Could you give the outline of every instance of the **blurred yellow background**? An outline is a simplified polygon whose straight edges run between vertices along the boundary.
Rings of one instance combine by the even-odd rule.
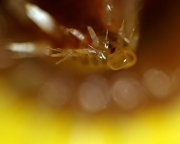
[[[14,102],[13,98],[16,99],[16,95],[6,84],[5,80],[0,83],[1,90],[0,93],[0,143],[5,144],[55,144],[59,143],[68,144],[114,144],[137,144],[141,143],[152,144],[180,144],[179,132],[180,134],[180,107],[179,102],[174,102],[168,105],[159,104],[152,106],[147,107],[136,111],[124,114],[122,112],[118,115],[103,114],[99,114],[94,116],[83,117],[79,116],[74,116],[73,113],[68,110],[56,111],[47,111],[40,109],[34,101],[18,101]]]

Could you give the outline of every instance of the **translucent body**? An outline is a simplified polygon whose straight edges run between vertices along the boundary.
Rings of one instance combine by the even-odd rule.
[[[79,45],[77,47],[63,48],[49,48],[52,50],[51,57],[58,57],[62,58],[56,63],[58,64],[72,57],[76,57],[80,60],[86,58],[90,61],[96,58],[96,62],[93,61],[94,64],[99,63],[104,65],[108,67],[113,70],[117,70],[121,69],[128,68],[134,65],[136,61],[136,55],[134,54],[134,50],[136,46],[136,43],[138,39],[138,35],[135,35],[134,28],[129,36],[126,36],[124,28],[124,20],[118,32],[116,33],[109,31],[110,27],[113,27],[114,23],[114,15],[117,13],[114,13],[114,4],[115,4],[113,0],[104,0],[102,3],[102,15],[105,26],[105,30],[103,34],[99,33],[99,31],[95,32],[91,26],[86,27],[90,36],[82,34],[78,29],[66,28],[64,25],[61,30],[61,24],[57,23],[53,17],[48,13],[37,6],[33,4],[28,3],[26,4],[27,16],[41,28],[45,32],[49,35],[58,40],[62,39],[64,33],[69,33],[79,40]],[[64,43],[71,43],[71,41],[68,41]]]
[[[76,57],[77,59],[81,60],[85,58],[89,61],[93,60],[92,64],[98,65],[96,63],[102,64],[108,67],[113,70],[117,70],[121,69],[128,68],[134,65],[136,61],[136,56],[134,52],[135,51],[136,43],[138,39],[138,35],[134,36],[134,30],[133,28],[132,33],[127,36],[128,31],[125,35],[124,26],[124,20],[120,29],[119,30],[119,26],[114,30],[113,28],[115,23],[114,20],[117,15],[119,14],[113,11],[120,11],[112,5],[117,3],[112,0],[103,0],[101,3],[102,6],[100,6],[102,13],[99,19],[99,21],[101,17],[103,22],[104,33],[99,33],[100,30],[94,31],[92,27],[88,26],[87,29],[89,34],[84,34],[77,29],[68,28],[60,23],[49,13],[43,9],[34,4],[27,2],[23,3],[26,18],[28,18],[33,22],[56,43],[57,42],[63,45],[65,47],[59,48],[50,48],[51,50],[50,57],[58,57],[61,59],[56,63],[58,64],[72,57]],[[35,42],[15,43],[11,43],[7,46],[9,50],[18,53],[23,53],[23,55],[20,54],[15,57],[22,58],[40,55],[49,54],[49,50],[44,52],[43,48],[51,46],[51,42],[43,43],[39,42]],[[72,35],[79,40],[78,46],[76,42],[76,47],[73,47],[74,42],[67,38],[68,33]],[[83,22],[82,27],[84,30],[84,25],[88,25]],[[110,31],[118,31],[116,33]]]
[[[95,32],[92,27],[88,27],[89,35],[90,33],[91,40],[90,42],[86,42],[88,41],[84,35],[82,33],[75,29],[69,29],[69,32],[77,38],[84,43],[88,43],[83,45],[85,45],[85,47],[74,49],[52,49],[51,47],[51,50],[58,52],[54,54],[51,54],[52,57],[61,57],[62,59],[56,63],[58,64],[71,57],[86,57],[90,59],[90,58],[94,57],[100,62],[104,64],[113,70],[117,70],[131,67],[132,66],[136,63],[136,56],[130,46],[130,40],[124,37],[120,34],[112,33],[107,30],[105,35],[101,36],[97,36]]]

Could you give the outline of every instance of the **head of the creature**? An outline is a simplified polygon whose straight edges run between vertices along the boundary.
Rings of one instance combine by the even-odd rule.
[[[129,48],[129,41],[125,38],[124,38],[117,34],[112,32],[109,32],[107,29],[105,37],[106,38],[102,37],[98,38],[96,35],[95,31],[91,28],[93,27],[88,27],[88,29],[90,36],[92,40],[92,44],[94,47],[98,47],[97,50],[99,51],[98,54],[98,58],[107,60],[107,64],[110,69],[115,70],[124,69],[128,68],[132,66],[136,63],[136,56],[133,51]]]
[[[130,67],[134,65],[135,64],[137,59],[135,53],[129,48],[128,43],[124,42],[121,39],[121,42],[117,41],[113,45],[113,43],[111,44],[110,42],[109,47],[109,51],[110,51],[107,57],[107,64],[110,69],[114,70],[125,69]]]
[[[116,48],[113,53],[108,55],[107,59],[107,63],[108,67],[112,69],[113,70],[125,69],[130,67],[134,65],[136,62],[136,55],[129,49],[124,49],[124,50]]]

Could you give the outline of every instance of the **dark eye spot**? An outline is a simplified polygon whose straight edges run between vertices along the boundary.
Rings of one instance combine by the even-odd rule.
[[[113,54],[115,52],[115,48],[113,48],[115,47],[111,48],[110,53],[111,54]]]

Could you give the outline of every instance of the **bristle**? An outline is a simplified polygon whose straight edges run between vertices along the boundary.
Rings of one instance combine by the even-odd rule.
[[[104,20],[107,26],[113,25],[112,24],[112,16],[113,4],[112,0],[104,0],[104,5],[103,3],[104,7]]]
[[[88,26],[87,28],[89,33],[92,40],[93,45],[94,45],[98,46],[99,44],[99,40],[95,32],[92,27]]]

